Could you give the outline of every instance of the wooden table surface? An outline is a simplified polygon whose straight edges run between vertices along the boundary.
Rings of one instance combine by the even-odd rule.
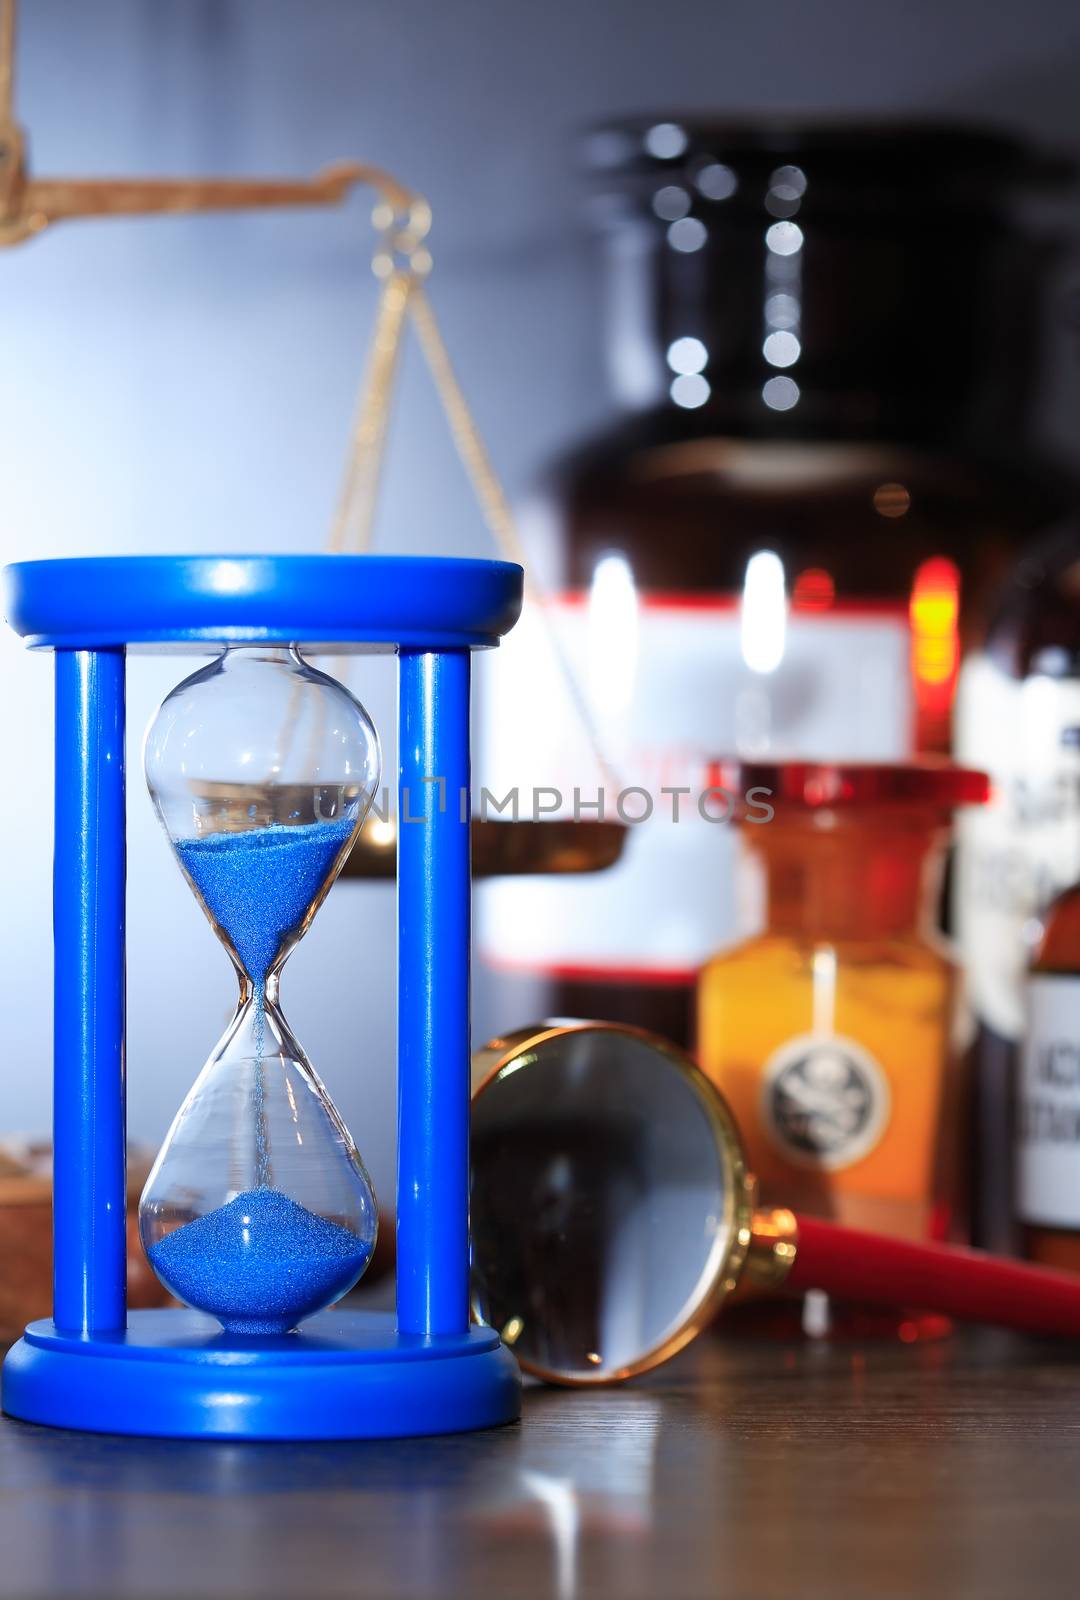
[[[985,1332],[923,1346],[793,1346],[710,1335],[657,1375],[608,1392],[528,1391],[523,1424],[483,1434],[423,1441],[295,1446],[206,1444],[95,1437],[0,1421],[0,1595],[138,1597],[394,1597],[613,1596],[884,1600],[913,1596],[1027,1600],[1080,1595],[1080,1353]]]

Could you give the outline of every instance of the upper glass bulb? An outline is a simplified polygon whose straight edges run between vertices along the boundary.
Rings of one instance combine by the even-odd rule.
[[[352,1138],[278,1008],[278,974],[333,883],[375,795],[380,771],[377,735],[365,709],[340,683],[308,666],[293,647],[244,646],[228,648],[215,663],[184,681],[167,697],[147,733],[144,756],[148,787],[182,868],[238,972],[241,993],[235,1017],[179,1111],[149,1177],[140,1205],[140,1229],[149,1260],[162,1283],[186,1303],[214,1315],[233,1333],[282,1333],[340,1297],[361,1275],[374,1248],[377,1220],[375,1195]]]
[[[375,795],[380,775],[379,740],[366,710],[339,682],[305,664],[295,647],[232,646],[214,663],[185,680],[167,696],[147,732],[143,754],[148,788],[189,882],[234,961],[256,988],[277,968],[310,922],[341,865]]]

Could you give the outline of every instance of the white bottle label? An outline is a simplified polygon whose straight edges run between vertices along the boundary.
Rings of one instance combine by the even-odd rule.
[[[552,627],[619,783],[605,785],[605,819],[619,821],[618,794],[633,785],[621,821],[638,817],[652,800],[649,820],[633,822],[620,863],[597,875],[506,880],[483,885],[478,897],[481,945],[494,965],[569,976],[688,981],[708,956],[735,938],[735,829],[702,817],[697,806],[711,760],[739,754],[805,759],[900,760],[910,756],[913,730],[909,629],[905,609],[840,604],[822,612],[779,611],[765,631],[773,659],[767,672],[751,667],[739,596],[638,594],[627,569],[623,578],[549,603]],[[530,816],[534,790],[551,815],[574,816],[574,789],[580,792],[582,820],[594,819],[602,774],[542,619],[529,612],[500,649],[480,665],[483,698],[476,780],[499,798],[516,791],[520,816]]]
[[[1024,1222],[1054,1227],[1080,1228],[1080,975],[1035,974],[1028,982],[1028,1032],[1022,1053],[1018,1103],[1018,1212]]]
[[[1080,876],[1080,682],[1035,675],[1017,682],[984,656],[974,656],[962,667],[957,710],[957,754],[960,761],[989,772],[994,784],[990,804],[968,809],[958,820],[957,927],[974,1010],[996,1033],[1017,1040],[1022,1032],[1024,979],[1038,918],[1052,898]]]
[[[769,1057],[763,1068],[760,1102],[762,1123],[773,1146],[787,1160],[801,1166],[836,1171],[862,1160],[880,1141],[889,1123],[891,1100],[888,1081],[880,1064],[856,1041],[839,1035],[805,1035],[789,1040]]]

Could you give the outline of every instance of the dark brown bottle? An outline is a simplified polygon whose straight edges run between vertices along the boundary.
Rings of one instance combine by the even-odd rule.
[[[1021,1050],[1018,1103],[1016,1200],[1025,1256],[1043,1264],[1080,1272],[1080,884],[1074,884],[1047,909],[1042,939],[1036,951],[1026,987],[1025,1034]]]
[[[985,621],[986,600],[1021,547],[1069,503],[1072,486],[1034,450],[1027,427],[1051,246],[1021,231],[1011,213],[1017,190],[1064,174],[1001,134],[936,125],[748,123],[645,119],[603,128],[589,138],[594,207],[606,235],[609,362],[622,414],[609,430],[560,459],[524,520],[536,572],[555,599],[554,619],[592,711],[615,786],[633,784],[655,800],[649,820],[633,828],[622,863],[594,879],[512,882],[485,890],[481,947],[505,971],[543,978],[520,995],[522,1008],[640,1023],[687,1043],[695,975],[703,961],[731,939],[736,922],[732,834],[697,814],[707,760],[719,754],[898,761],[918,750],[947,748],[959,657]],[[523,628],[507,650],[485,713],[501,782],[551,787],[569,813],[574,786],[595,802],[598,767]],[[687,790],[678,824],[667,791]]]
[[[1004,589],[983,645],[965,661],[959,690],[957,744],[962,759],[978,761],[994,780],[991,804],[961,818],[956,868],[956,918],[977,1030],[971,1056],[973,1191],[972,1224],[976,1241],[999,1252],[1014,1248],[1015,1089],[1025,1031],[1025,973],[1048,905],[1080,875],[1080,528],[1070,521],[1022,558]],[[1066,903],[1048,926],[1040,960],[1059,971],[1073,914]]]

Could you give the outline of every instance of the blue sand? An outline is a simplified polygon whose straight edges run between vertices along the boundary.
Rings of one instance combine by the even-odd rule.
[[[239,1194],[230,1203],[180,1227],[148,1249],[149,1260],[166,1286],[188,1305],[217,1317],[227,1332],[265,1335],[289,1332],[301,1320],[331,1304],[356,1282],[366,1265],[371,1248],[345,1227],[317,1216],[278,1190],[260,1189]]]
[[[231,944],[254,987],[255,1070],[252,1087],[256,1161],[255,1180],[258,1191],[273,1186],[266,1124],[263,1061],[265,1038],[264,994],[266,977],[287,938],[297,930],[323,886],[340,851],[353,835],[355,820],[345,818],[308,824],[276,825],[239,832],[217,833],[175,841],[180,859],[211,914]]]
[[[285,940],[299,926],[324,883],[338,853],[352,835],[356,823],[348,818],[305,825],[274,825],[242,832],[213,834],[175,841],[180,860],[217,924],[223,929],[251,981],[260,989]]]

